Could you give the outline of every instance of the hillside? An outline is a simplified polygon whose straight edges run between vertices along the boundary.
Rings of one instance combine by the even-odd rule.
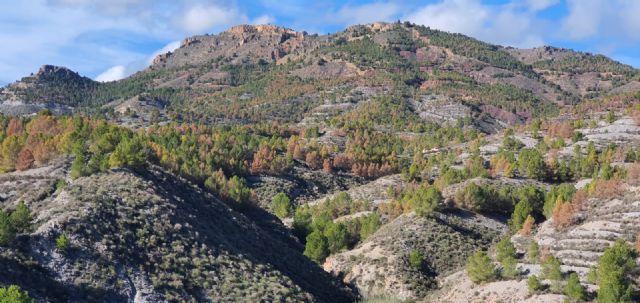
[[[320,36],[269,25],[252,26],[246,25],[237,26],[216,35],[204,35],[187,38],[177,50],[157,56],[150,67],[125,79],[109,83],[96,83],[60,68],[45,67],[37,74],[5,87],[0,94],[4,113],[19,112],[15,102],[30,104],[42,103],[68,105],[92,112],[104,112],[117,121],[127,122],[132,112],[141,117],[133,125],[147,125],[151,119],[151,112],[160,112],[153,119],[181,119],[204,121],[246,122],[269,120],[340,125],[351,119],[363,123],[368,117],[392,108],[399,115],[375,122],[399,129],[411,129],[422,120],[442,124],[442,114],[454,110],[457,114],[445,117],[452,122],[465,121],[486,132],[494,132],[506,125],[523,124],[532,118],[556,113],[565,106],[575,104],[584,98],[590,99],[613,93],[632,91],[639,87],[638,70],[601,56],[548,47],[527,50],[500,47],[457,34],[453,34],[407,23],[357,25],[335,34]],[[24,113],[38,111],[36,106],[30,110],[22,109]]]
[[[33,212],[34,221],[33,232],[19,237],[15,249],[0,249],[4,274],[0,283],[18,284],[27,289],[33,297],[53,302],[84,301],[119,302],[133,302],[233,300],[242,297],[251,300],[298,301],[321,301],[328,302],[349,301],[352,295],[348,289],[334,281],[324,272],[301,254],[300,245],[277,230],[266,229],[211,196],[159,169],[153,169],[142,175],[122,170],[71,180],[68,176],[68,162],[62,161],[41,168],[3,175],[0,188],[10,196],[3,196],[3,204],[9,206],[22,199]],[[70,238],[69,248],[64,251],[56,248],[56,239],[61,233]],[[27,182],[33,184],[33,180],[43,184],[29,187],[27,191],[15,192]],[[65,180],[69,183],[63,187],[55,185],[58,180]],[[37,193],[42,188],[49,190],[44,193]]]
[[[0,262],[0,295],[17,286],[38,302],[358,302],[362,301],[471,302],[632,302],[640,299],[637,191],[640,168],[640,71],[602,56],[545,46],[528,50],[504,47],[408,23],[373,23],[322,36],[269,25],[240,25],[215,35],[199,35],[185,39],[176,51],[158,56],[148,68],[119,81],[98,83],[62,67],[48,66],[0,90]]]

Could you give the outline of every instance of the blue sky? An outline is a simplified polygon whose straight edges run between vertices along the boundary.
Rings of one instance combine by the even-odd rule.
[[[24,0],[20,1],[0,0],[0,39],[2,43],[0,54],[0,85],[12,82],[37,70],[42,63],[66,66],[86,76],[103,81],[121,78],[146,67],[155,54],[175,49],[183,38],[194,34],[216,33],[240,23],[269,23],[320,34],[338,31],[349,25],[379,21],[406,20],[444,30],[463,33],[488,42],[519,47],[550,45],[603,54],[640,68],[640,0],[357,0],[348,1],[330,0],[226,0]]]

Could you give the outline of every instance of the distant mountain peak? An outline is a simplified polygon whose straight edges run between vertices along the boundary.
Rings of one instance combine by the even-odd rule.
[[[72,76],[81,77],[78,73],[71,70],[65,67],[45,64],[40,67],[38,71],[34,76],[37,77],[47,75],[58,74],[56,75]]]

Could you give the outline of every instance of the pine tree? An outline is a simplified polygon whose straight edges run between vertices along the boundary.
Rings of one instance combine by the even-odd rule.
[[[324,229],[324,235],[327,240],[327,247],[330,253],[335,253],[346,247],[347,243],[347,231],[345,225],[341,223],[331,223]]]
[[[597,283],[599,287],[597,301],[601,303],[618,302],[631,302],[632,289],[630,283],[628,275],[636,266],[636,258],[637,254],[630,245],[623,240],[617,240],[612,247],[607,248],[598,263],[597,270]]]
[[[484,251],[478,251],[470,257],[467,261],[466,268],[469,278],[475,283],[480,283],[490,281],[495,279],[497,275],[496,268],[492,261]]]
[[[290,216],[294,212],[294,208],[289,198],[282,192],[273,197],[272,204],[272,210],[276,216],[282,219]]]
[[[15,236],[15,230],[11,221],[9,214],[4,211],[0,209],[0,246],[6,246],[10,244],[13,240]]]
[[[519,202],[516,205],[511,218],[508,223],[510,227],[513,232],[519,231],[522,228],[525,221],[533,212],[533,207],[527,199],[524,199]]]
[[[531,240],[528,245],[527,250],[527,258],[529,262],[533,263],[537,263],[539,260],[539,247],[538,243],[534,240]]]
[[[514,246],[510,240],[509,237],[504,237],[496,246],[496,259],[498,262],[502,262],[504,260],[508,258],[515,258],[516,256],[516,250]]]
[[[423,256],[421,252],[417,250],[414,249],[409,252],[408,258],[408,262],[410,266],[411,267],[418,270],[422,268],[423,262]]]
[[[564,288],[564,293],[569,297],[574,300],[578,301],[583,300],[585,296],[585,292],[583,287],[580,283],[578,276],[575,272],[572,272],[569,276],[567,283]]]
[[[329,255],[329,251],[328,247],[327,240],[320,230],[316,230],[309,234],[306,238],[306,244],[305,248],[304,255],[315,261],[319,263],[324,261],[325,258]]]
[[[520,271],[517,266],[517,260],[513,257],[510,256],[502,260],[501,264],[502,266],[501,276],[504,278],[508,279],[512,279],[519,275]]]
[[[29,296],[28,292],[22,290],[19,286],[15,285],[11,285],[7,287],[0,287],[0,303],[35,303],[35,300]]]
[[[13,212],[10,214],[10,219],[15,231],[19,233],[21,232],[25,232],[30,230],[30,223],[32,219],[30,211],[23,201],[20,201]]]
[[[529,214],[522,225],[521,229],[519,230],[519,234],[525,236],[529,236],[533,230],[535,222],[535,219],[530,215]]]
[[[528,288],[530,294],[533,294],[542,289],[542,286],[537,276],[536,275],[532,275],[528,278],[527,282]]]
[[[552,281],[551,287],[552,291],[557,292],[561,292],[561,282],[563,277],[561,270],[561,265],[560,261],[556,258],[552,256],[549,256],[543,260],[542,264],[541,273],[544,278]]]

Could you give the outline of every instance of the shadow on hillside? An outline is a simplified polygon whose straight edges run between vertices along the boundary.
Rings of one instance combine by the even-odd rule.
[[[161,194],[175,203],[177,208],[173,215],[172,221],[177,222],[187,221],[202,235],[202,239],[207,245],[228,251],[230,254],[246,258],[257,264],[262,264],[273,268],[289,278],[297,285],[320,301],[327,302],[350,302],[355,301],[353,291],[302,254],[302,246],[288,231],[285,227],[277,222],[275,217],[264,210],[257,207],[243,211],[245,214],[233,210],[220,200],[169,174],[158,170],[152,170],[143,176],[162,190]],[[177,195],[181,199],[174,199]]]
[[[1,285],[10,285],[14,284],[19,286],[23,289],[28,289],[30,296],[35,298],[39,301],[52,302],[126,302],[127,298],[121,296],[114,292],[98,289],[88,286],[79,287],[68,284],[64,284],[56,280],[50,271],[34,262],[27,261],[21,262],[0,255],[0,273],[1,271],[0,282]]]

